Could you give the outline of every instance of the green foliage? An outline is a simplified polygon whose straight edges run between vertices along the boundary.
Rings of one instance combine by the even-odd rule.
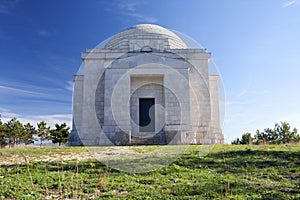
[[[273,129],[269,128],[265,128],[263,132],[259,130],[257,130],[254,136],[254,139],[251,135],[251,133],[247,133],[243,134],[241,140],[238,138],[231,143],[234,144],[251,144],[251,143],[259,145],[260,144],[279,144],[296,143],[300,142],[300,134],[299,136],[298,131],[295,127],[292,131],[290,124],[285,122],[280,122],[280,124],[276,123],[274,128]]]
[[[252,144],[253,140],[251,134],[252,133],[244,133],[242,136],[241,140],[241,144]]]
[[[238,145],[242,143],[241,142],[239,138],[236,138],[233,142],[232,140],[232,144]]]
[[[20,121],[14,118],[4,124],[0,119],[0,148],[4,148],[6,146],[13,147],[20,144],[24,144],[27,145],[33,143],[36,137],[37,136],[40,141],[41,145],[46,140],[50,140],[52,139],[54,143],[59,143],[59,145],[67,142],[69,134],[69,127],[64,123],[60,125],[56,124],[56,129],[50,130],[50,127],[43,121],[37,124],[37,129],[29,123],[23,125]]]
[[[22,136],[22,140],[25,144],[25,145],[29,144],[34,143],[34,139],[33,136],[36,135],[37,131],[36,131],[34,126],[29,123],[28,123],[24,125],[24,131]]]
[[[68,138],[70,134],[69,129],[71,128],[67,127],[66,123],[64,123],[60,125],[59,124],[55,124],[56,129],[53,129],[49,132],[51,132],[50,136],[51,134],[52,142],[55,143],[53,144],[58,143],[60,147],[62,143],[63,144],[64,144],[68,142]]]
[[[6,138],[7,131],[7,127],[3,124],[1,120],[0,121],[0,148],[2,148],[6,146],[8,144]]]
[[[14,118],[9,121],[8,122],[3,124],[0,119],[0,144],[1,148],[6,147],[4,146],[9,145],[9,147],[14,147],[15,145],[23,143],[27,145],[28,144],[33,143],[33,136],[36,132],[35,133],[35,128],[29,123],[23,126],[23,124],[15,118]]]
[[[36,125],[38,126],[37,133],[38,138],[39,136],[40,141],[40,145],[42,145],[43,141],[48,140],[52,139],[51,138],[50,133],[50,127],[47,127],[47,123],[44,121],[41,122]]]
[[[9,121],[8,121],[6,126],[7,126],[8,131],[7,132],[8,144],[10,147],[14,147],[15,145],[20,144],[23,131],[24,131],[24,127],[23,127],[22,123],[15,118],[14,118]]]
[[[268,141],[268,136],[265,132],[261,132],[258,130],[257,130],[255,135],[254,136],[254,137],[253,141],[254,139],[254,144],[266,144]]]

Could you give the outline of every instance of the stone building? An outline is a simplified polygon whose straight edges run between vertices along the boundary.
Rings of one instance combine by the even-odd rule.
[[[150,24],[140,24],[129,28],[113,36],[102,45],[92,49],[88,49],[82,56],[83,63],[82,68],[74,78],[73,111],[73,128],[69,141],[69,145],[119,145],[142,144],[204,144],[223,143],[224,139],[220,127],[219,99],[218,90],[218,75],[209,75],[208,64],[212,55],[202,48],[190,48],[178,34],[162,27]]]

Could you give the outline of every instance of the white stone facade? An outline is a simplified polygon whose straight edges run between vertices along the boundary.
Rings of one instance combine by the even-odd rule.
[[[81,72],[74,77],[73,114],[73,129],[69,141],[69,145],[119,145],[142,144],[204,144],[223,143],[224,139],[220,127],[218,87],[218,76],[208,74],[208,63],[211,55],[203,49],[189,49],[185,43],[174,33],[159,26],[146,24],[134,26],[114,36],[101,48],[90,49],[82,54],[83,68]],[[145,113],[140,111],[148,108],[141,107],[143,99],[151,99],[154,103],[145,119]],[[148,116],[153,123],[153,130],[147,131],[141,131],[141,124]]]

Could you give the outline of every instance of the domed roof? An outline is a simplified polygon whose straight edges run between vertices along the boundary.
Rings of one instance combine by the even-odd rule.
[[[139,24],[128,28],[121,32],[115,35],[105,44],[104,48],[109,49],[113,49],[128,48],[129,42],[131,40],[137,40],[139,39],[144,40],[163,41],[164,43],[164,48],[169,49],[184,49],[188,48],[184,41],[173,32],[167,29],[157,25],[149,24]]]

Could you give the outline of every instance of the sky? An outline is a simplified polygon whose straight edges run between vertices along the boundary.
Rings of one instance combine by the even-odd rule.
[[[222,123],[225,140],[229,143],[246,132],[254,133],[256,129],[261,129],[274,126],[275,122],[284,121],[289,122],[291,126],[300,129],[300,77],[300,0],[228,0],[224,1],[216,0],[174,0],[170,1],[162,0],[112,0],[108,1],[94,0],[85,1],[73,0],[0,0],[0,113],[3,122],[16,116],[22,123],[29,122],[34,124],[43,120],[52,126],[56,123],[66,122],[71,126],[72,110],[72,79],[81,65],[81,52],[94,47],[104,40],[130,26],[142,23],[152,23],[186,34],[198,42],[211,53],[220,73],[225,95],[225,116]]]

